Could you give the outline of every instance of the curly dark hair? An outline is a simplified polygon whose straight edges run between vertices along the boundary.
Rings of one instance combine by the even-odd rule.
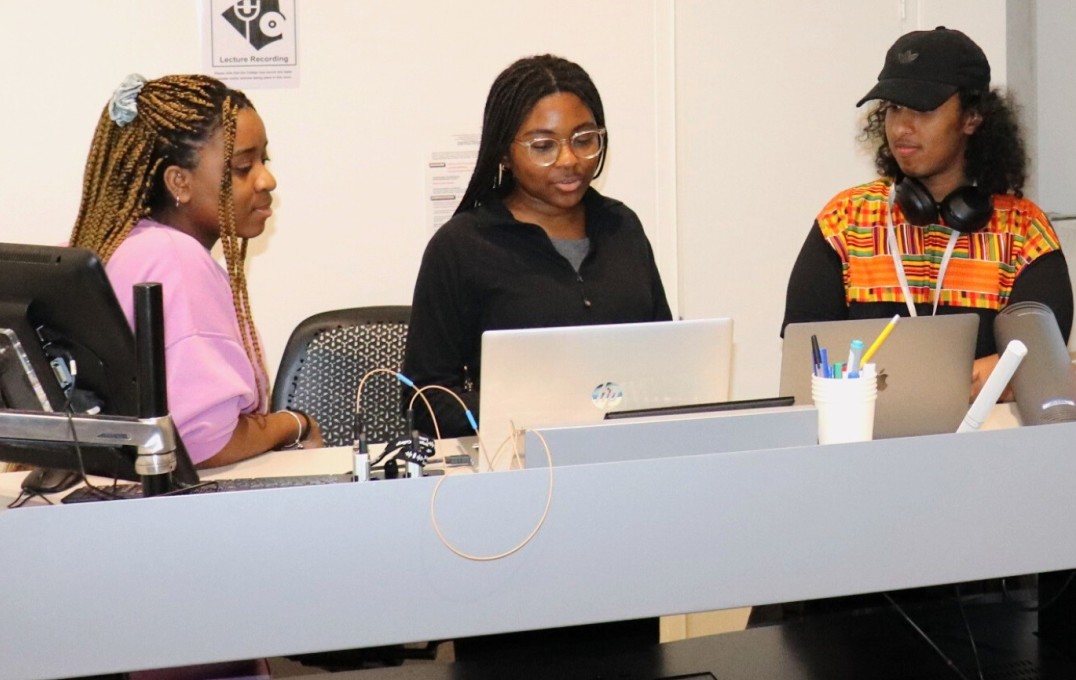
[[[519,59],[498,75],[491,87],[486,101],[479,150],[474,171],[456,213],[476,207],[484,202],[491,194],[506,195],[515,184],[510,172],[500,173],[499,168],[524,120],[538,101],[549,95],[563,92],[577,95],[590,110],[598,127],[605,127],[604,109],[597,88],[585,70],[577,64],[563,58],[546,54]],[[609,144],[607,133],[605,143],[594,177],[600,176]]]
[[[966,174],[980,187],[991,194],[1011,193],[1020,197],[1026,178],[1027,159],[1024,140],[1017,120],[1016,107],[1011,97],[995,89],[987,92],[959,91],[961,111],[976,111],[982,116],[982,122],[970,138],[965,152]],[[881,175],[900,180],[903,175],[889,148],[885,133],[885,116],[888,105],[883,101],[870,111],[861,136],[866,142],[876,144],[875,167]]]

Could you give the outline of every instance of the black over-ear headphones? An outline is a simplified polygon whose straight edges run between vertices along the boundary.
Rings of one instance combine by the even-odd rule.
[[[959,232],[968,233],[978,231],[987,225],[993,215],[993,205],[992,196],[974,185],[967,185],[957,188],[938,203],[922,183],[911,177],[903,177],[895,186],[895,201],[901,208],[908,222],[917,226],[924,226],[938,223],[939,214],[946,225]]]

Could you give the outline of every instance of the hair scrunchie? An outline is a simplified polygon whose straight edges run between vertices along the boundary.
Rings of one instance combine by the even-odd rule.
[[[113,94],[110,100],[108,110],[111,120],[116,123],[119,127],[123,127],[135,119],[137,112],[137,96],[147,81],[144,77],[138,74],[130,74],[123,81]]]

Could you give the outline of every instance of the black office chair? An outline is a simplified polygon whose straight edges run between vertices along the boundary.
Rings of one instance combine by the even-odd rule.
[[[361,379],[373,369],[386,368],[398,371],[402,365],[410,312],[410,306],[373,306],[328,311],[311,316],[298,325],[288,340],[275,381],[272,398],[272,410],[297,409],[308,414],[318,422],[326,446],[352,445],[355,436],[357,391]],[[393,376],[382,371],[369,376],[363,386],[361,401],[363,422],[369,443],[390,441],[406,433],[406,423],[401,414],[401,386]]]

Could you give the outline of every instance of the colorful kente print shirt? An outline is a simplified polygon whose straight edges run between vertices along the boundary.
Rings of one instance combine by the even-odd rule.
[[[886,234],[888,202],[893,180],[884,178],[837,193],[819,214],[789,278],[784,323],[852,318],[876,318],[908,313]],[[1022,300],[1036,300],[1052,307],[1066,341],[1072,323],[1072,291],[1067,268],[1056,233],[1043,211],[1030,200],[1006,194],[994,195],[994,215],[981,231],[959,235],[944,277],[937,314],[973,312],[981,316],[977,357],[994,353],[993,318],[1008,304]],[[933,312],[934,290],[952,229],[941,224],[918,226],[908,224],[899,205],[894,205],[893,220],[896,240],[911,295],[919,315],[929,315]]]
[[[1008,303],[1016,277],[1029,263],[1046,253],[1061,250],[1057,235],[1043,212],[1031,201],[1010,195],[996,195],[994,199],[994,216],[983,230],[959,236],[944,278],[938,304],[1000,311]],[[846,302],[903,302],[903,296],[886,235],[886,217],[891,180],[883,179],[842,192],[829,202],[817,218],[823,236],[842,258]],[[899,205],[894,205],[895,235],[913,301],[932,305],[935,286],[951,229],[941,225],[916,226],[907,223]]]

